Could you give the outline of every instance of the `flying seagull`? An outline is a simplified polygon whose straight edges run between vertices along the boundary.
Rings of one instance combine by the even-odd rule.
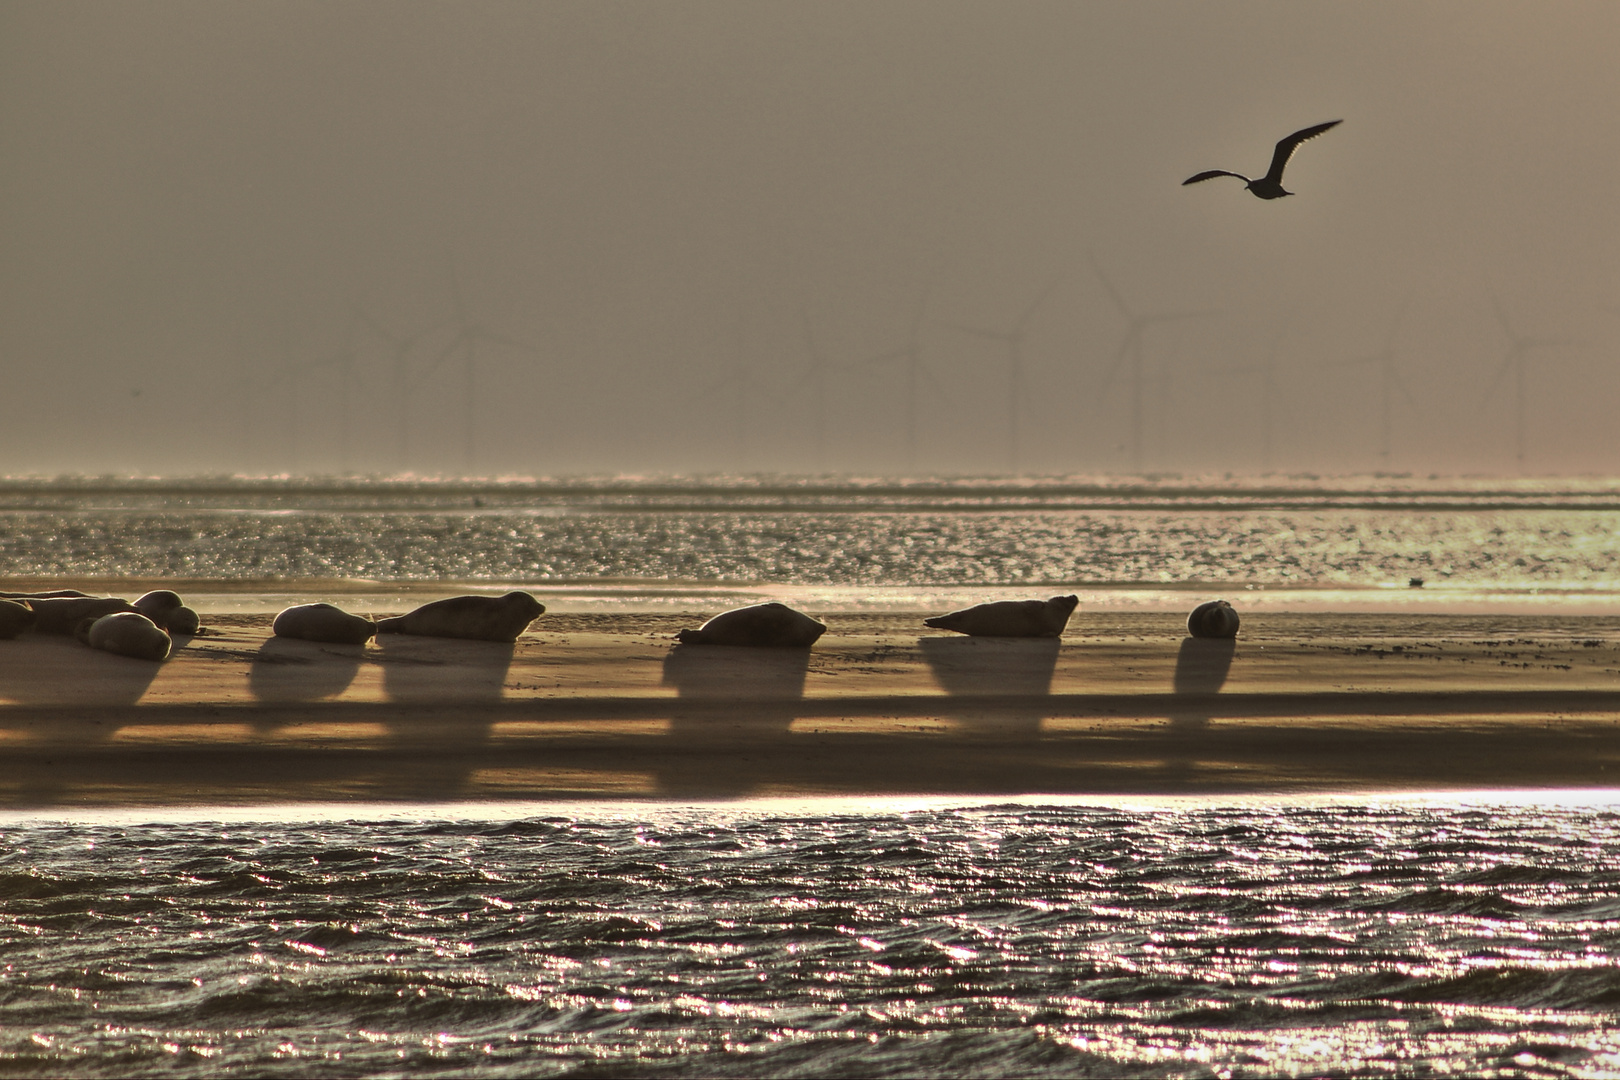
[[[1199,173],[1182,182],[1184,186],[1223,176],[1229,176],[1244,180],[1248,190],[1261,199],[1274,199],[1293,194],[1282,187],[1282,174],[1292,155],[1301,144],[1324,133],[1343,121],[1335,120],[1302,129],[1277,142],[1270,169],[1264,177],[1250,178],[1241,174],[1220,170],[1213,170]]]

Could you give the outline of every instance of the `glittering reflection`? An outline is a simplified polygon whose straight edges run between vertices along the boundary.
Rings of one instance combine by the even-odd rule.
[[[1609,591],[1620,574],[1620,551],[1612,542],[1612,509],[1511,506],[1493,508],[1333,506],[1068,510],[1023,508],[1016,493],[969,508],[819,509],[814,501],[768,510],[737,508],[735,493],[717,492],[695,506],[605,512],[591,505],[540,514],[528,508],[299,510],[107,507],[8,511],[0,538],[0,560],[17,576],[257,579],[358,578],[382,581],[418,580],[763,582],[803,586],[934,587],[1206,583],[1242,587],[1364,587],[1423,578],[1431,589]]]
[[[1252,805],[1214,809],[1020,807],[784,815],[745,810],[649,808],[646,813],[525,819],[9,827],[0,850],[0,999],[6,1008],[0,1071],[91,1074],[160,1073],[187,1061],[211,1069],[293,1076],[402,1071],[675,1075],[962,1075],[1607,1075],[1620,1064],[1613,1024],[1620,931],[1620,817],[1605,807]]]

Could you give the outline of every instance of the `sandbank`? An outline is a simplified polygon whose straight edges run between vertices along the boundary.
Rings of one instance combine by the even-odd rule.
[[[1620,774],[1620,616],[1272,613],[1248,618],[1236,643],[1187,640],[1179,613],[1078,611],[1062,640],[975,640],[922,627],[923,612],[828,613],[829,632],[809,651],[675,646],[675,630],[701,622],[699,614],[634,612],[546,614],[514,646],[389,635],[360,648],[273,639],[269,613],[218,611],[161,666],[92,651],[69,639],[29,634],[0,645],[0,809],[506,799],[704,799],[865,795],[1192,794],[1610,786]]]

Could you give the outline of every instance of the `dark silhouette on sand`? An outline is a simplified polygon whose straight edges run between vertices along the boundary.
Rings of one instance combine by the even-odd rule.
[[[1303,143],[1323,133],[1343,121],[1335,120],[1303,129],[1288,136],[1277,143],[1271,165],[1264,177],[1250,178],[1238,173],[1221,170],[1211,170],[1197,174],[1182,182],[1184,186],[1223,176],[1229,176],[1244,180],[1248,190],[1261,199],[1274,199],[1293,194],[1282,187],[1281,181],[1284,170],[1295,150]]]

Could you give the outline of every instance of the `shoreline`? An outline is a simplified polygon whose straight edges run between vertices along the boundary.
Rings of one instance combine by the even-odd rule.
[[[1251,614],[1437,615],[1587,617],[1620,616],[1620,587],[1611,590],[1551,588],[1533,585],[1484,587],[1431,583],[1419,589],[1398,581],[1358,585],[1256,585],[1237,582],[1148,583],[1144,582],[898,585],[790,585],[747,581],[638,579],[386,580],[347,578],[291,578],[64,577],[0,576],[0,593],[72,588],[98,595],[134,596],[163,588],[179,592],[194,609],[205,615],[274,614],[287,606],[324,599],[352,609],[398,612],[442,596],[472,593],[497,595],[514,589],[532,592],[553,615],[597,613],[622,615],[714,612],[731,607],[776,600],[815,614],[923,616],[989,601],[1074,594],[1081,597],[1076,619],[1089,614],[1128,613],[1185,614],[1205,599],[1226,599]]]
[[[644,611],[543,615],[515,646],[390,635],[361,648],[272,639],[267,613],[217,613],[162,666],[91,651],[69,639],[26,634],[0,648],[0,812],[323,803],[605,800],[669,802],[796,798],[1297,796],[1329,792],[1605,788],[1620,777],[1620,616],[1256,612],[1235,643],[1185,639],[1180,613],[1079,611],[1061,641],[972,639],[923,628],[920,612],[830,612],[828,634],[809,651],[675,646],[672,635],[695,615]]]

